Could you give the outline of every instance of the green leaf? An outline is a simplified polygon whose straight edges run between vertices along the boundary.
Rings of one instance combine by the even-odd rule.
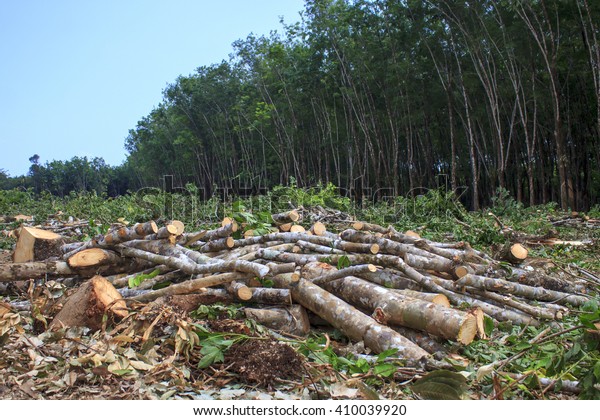
[[[397,369],[395,368],[397,367],[392,364],[388,363],[382,363],[384,364],[379,364],[374,367],[373,370],[374,374],[384,376],[382,377],[387,377],[391,376],[395,373]]]
[[[491,317],[487,316],[484,316],[484,331],[485,333],[488,337],[491,336],[491,335],[494,330],[494,321]]]
[[[344,255],[342,255],[339,259],[337,265],[337,269],[339,270],[350,266],[351,264],[351,262],[348,256]]]
[[[215,363],[224,361],[224,355],[220,348],[213,346],[205,346],[201,349],[200,353],[205,356],[200,360],[198,364],[198,368],[202,369],[207,367]]]
[[[259,279],[260,282],[262,286],[268,288],[272,288],[274,285],[275,284],[273,280],[272,279],[268,279],[264,278],[266,279]]]
[[[428,374],[419,380],[411,387],[413,391],[425,399],[437,399],[444,400],[465,399],[468,388],[465,377],[458,373],[445,370],[438,370]]]
[[[129,288],[133,288],[138,286],[146,280],[149,279],[156,277],[160,272],[160,270],[156,269],[155,270],[148,274],[141,274],[137,275],[132,278],[130,278],[128,282]]]
[[[600,382],[600,361],[597,361],[594,366],[593,371],[595,377],[598,382]]]
[[[124,376],[134,371],[131,369],[118,369],[110,372],[114,374],[115,375],[120,376]]]
[[[384,361],[387,358],[395,355],[398,353],[398,349],[392,348],[390,348],[380,353],[377,357],[377,361],[380,362]]]

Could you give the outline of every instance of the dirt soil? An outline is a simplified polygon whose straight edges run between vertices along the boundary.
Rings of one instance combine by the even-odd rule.
[[[241,380],[245,383],[256,384],[272,389],[273,386],[282,379],[299,379],[301,376],[303,363],[300,357],[296,351],[286,344],[269,339],[271,340],[251,340],[232,346],[225,361],[225,364],[231,364],[231,370],[239,375]]]

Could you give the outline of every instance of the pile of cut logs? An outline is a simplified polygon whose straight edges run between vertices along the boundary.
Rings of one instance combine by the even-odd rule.
[[[154,222],[116,226],[106,234],[85,242],[68,242],[59,234],[48,230],[24,226],[20,229],[12,263],[0,264],[0,282],[50,279],[80,286],[72,293],[66,293],[49,326],[55,328],[83,325],[96,330],[108,321],[128,316],[132,307],[140,303],[157,302],[185,310],[194,310],[199,304],[245,302],[245,315],[275,330],[294,335],[308,334],[312,324],[332,325],[353,341],[359,341],[376,353],[392,348],[397,349],[399,356],[409,360],[421,360],[437,353],[443,339],[467,345],[477,336],[485,337],[484,314],[494,320],[533,325],[562,318],[570,307],[578,307],[588,300],[583,285],[550,276],[523,264],[528,250],[518,243],[506,247],[503,254],[506,262],[499,262],[463,242],[445,243],[429,241],[410,231],[401,233],[392,228],[361,222],[349,222],[340,233],[331,233],[323,223],[317,221],[307,230],[301,225],[302,212],[294,210],[272,215],[273,232],[261,235],[241,231],[235,220],[226,217],[219,228],[187,233],[182,222],[172,221],[160,227]]]

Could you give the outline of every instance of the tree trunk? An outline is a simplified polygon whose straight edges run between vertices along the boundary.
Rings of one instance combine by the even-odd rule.
[[[366,315],[342,300],[302,277],[298,282],[291,284],[280,284],[279,287],[289,287],[292,293],[293,300],[325,320],[338,329],[349,338],[354,341],[363,341],[374,353],[380,353],[388,349],[397,349],[401,357],[414,361],[430,357],[427,352],[388,327],[378,323],[372,318]]]
[[[476,318],[472,315],[423,300],[391,293],[386,289],[355,277],[345,277],[323,284],[324,288],[339,297],[352,304],[377,313],[376,319],[385,324],[389,323],[423,331],[464,344],[469,344],[474,338],[477,332]],[[338,271],[333,267],[323,263],[315,263],[306,265],[303,271],[304,278],[311,278],[320,277],[325,273]]]

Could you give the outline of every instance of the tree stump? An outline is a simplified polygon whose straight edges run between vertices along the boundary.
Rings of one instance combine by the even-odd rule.
[[[101,276],[96,276],[84,283],[83,283],[75,293],[69,297],[63,307],[50,324],[50,328],[55,327],[65,327],[84,326],[93,330],[97,330],[101,329],[104,321],[104,316],[107,315],[109,320],[113,317],[122,318],[128,315],[127,307],[120,294],[111,284],[108,280]]]
[[[13,256],[13,262],[20,263],[45,260],[50,257],[57,257],[62,255],[60,248],[63,242],[61,235],[49,231],[31,227],[21,227],[19,234],[19,238]]]

